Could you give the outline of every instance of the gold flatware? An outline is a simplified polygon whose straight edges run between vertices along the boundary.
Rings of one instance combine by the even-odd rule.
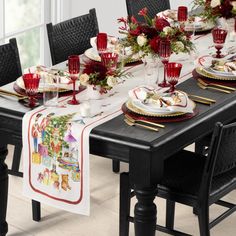
[[[209,89],[214,90],[225,93],[229,94],[232,93],[228,90],[226,90],[214,87],[209,85],[207,86],[202,85],[201,83],[197,83],[200,88],[205,89]]]
[[[17,97],[19,101],[20,100],[27,98],[27,96],[19,96],[18,94],[5,92],[1,91],[0,90],[0,95],[9,96],[13,97]]]
[[[165,127],[164,125],[153,122],[148,121],[139,119],[135,119],[126,114],[125,115],[126,119],[127,119],[134,123],[136,122],[140,122],[146,124],[150,124],[150,125],[162,128],[166,128]]]
[[[198,78],[198,82],[204,85],[205,86],[209,86],[207,85],[214,86],[228,90],[232,91],[236,91],[236,88],[235,88],[228,86],[222,85],[215,83],[207,83],[200,78]]]
[[[155,132],[159,131],[158,128],[156,128],[149,126],[134,122],[129,121],[131,120],[125,119],[123,120],[125,121],[127,125],[132,126],[137,126],[147,129],[154,131],[157,131]]]
[[[0,89],[0,92],[6,94],[7,94],[18,97],[25,97],[25,96],[20,94],[9,91],[2,89]]]
[[[213,103],[211,102],[205,100],[205,101],[200,99],[192,98],[191,99],[191,100],[197,103],[200,103],[206,105],[210,105]]]
[[[200,96],[191,94],[188,94],[189,97],[191,97],[191,99],[194,98],[207,101],[213,103],[217,102],[216,101],[216,100],[205,97]]]

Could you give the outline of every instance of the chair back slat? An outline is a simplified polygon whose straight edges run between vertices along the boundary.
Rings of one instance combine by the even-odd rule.
[[[2,86],[6,84],[14,81],[19,77],[22,75],[22,71],[21,66],[18,49],[16,40],[17,39],[14,38],[10,39],[8,44],[1,45],[0,48],[0,86]]]
[[[139,11],[145,7],[148,9],[148,16],[152,18],[154,18],[156,14],[167,9],[170,9],[170,4],[169,0],[126,0],[127,12],[129,17],[134,16],[139,22],[143,22],[145,21],[143,17],[139,15],[138,16]]]
[[[91,47],[90,42],[90,38],[96,36],[99,31],[96,13],[95,9],[91,9],[88,14],[87,14],[65,21],[55,25],[47,24],[47,29],[52,62],[53,65],[57,64],[63,61],[67,60],[69,55],[78,54],[82,54],[87,49]]]
[[[219,143],[219,149],[217,154],[216,161],[214,169],[213,176],[217,176],[218,175],[226,172],[236,167],[236,123],[235,123],[224,126],[222,130],[221,139]]]

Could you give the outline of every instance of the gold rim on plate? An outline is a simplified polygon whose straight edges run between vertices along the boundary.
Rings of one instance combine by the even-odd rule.
[[[138,108],[133,105],[131,100],[129,100],[125,103],[127,108],[131,111],[139,115],[147,116],[152,117],[172,117],[181,116],[186,114],[188,113],[182,112],[176,112],[170,113],[158,114],[145,111]],[[196,105],[193,101],[189,99],[190,103],[191,101],[193,105],[193,109],[195,109]]]
[[[232,81],[236,81],[236,76],[234,77],[222,77],[211,73],[207,71],[206,70],[205,68],[201,67],[197,67],[196,70],[197,73],[205,77],[206,77],[217,80],[221,80]]]

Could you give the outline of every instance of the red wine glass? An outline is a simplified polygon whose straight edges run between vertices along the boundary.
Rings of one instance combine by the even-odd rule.
[[[97,36],[96,42],[97,46],[97,50],[99,55],[102,53],[106,52],[107,48],[107,39],[108,41],[107,34],[105,33],[98,33]]]
[[[212,31],[213,41],[215,45],[216,51],[217,49],[215,57],[217,58],[221,58],[225,56],[221,54],[221,49],[223,48],[227,34],[227,30],[220,28],[214,28]]]
[[[105,52],[107,53],[102,53],[101,56],[101,61],[103,65],[107,67],[110,71],[112,71],[116,70],[117,66],[118,59],[118,55],[117,53]]]
[[[181,28],[183,28],[184,24],[187,20],[188,16],[188,8],[185,6],[180,6],[178,7],[177,18]]]
[[[38,88],[39,86],[40,76],[38,74],[28,73],[23,75],[23,79],[25,87],[25,89],[26,93],[29,98],[29,103],[25,106],[32,108],[40,104],[37,101]]]
[[[158,85],[161,87],[167,87],[171,86],[166,82],[166,66],[169,60],[169,58],[171,54],[171,44],[169,40],[161,40],[159,43],[158,52],[159,50],[159,55],[164,67],[164,77],[163,82],[159,83]]]
[[[167,63],[166,68],[167,81],[168,81],[171,86],[170,90],[168,91],[173,92],[175,91],[175,86],[178,82],[178,78],[179,79],[182,67],[182,64],[173,62],[169,62],[171,63]]]
[[[78,77],[80,70],[80,60],[79,55],[72,55],[68,57],[68,66],[70,77],[73,83],[73,95],[72,100],[70,100],[69,99],[68,104],[72,105],[76,105],[79,104],[79,101],[77,100],[75,95],[76,95],[75,87],[76,81],[78,78]]]

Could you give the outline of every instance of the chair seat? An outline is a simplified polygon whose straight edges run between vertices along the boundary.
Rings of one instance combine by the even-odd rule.
[[[191,195],[195,197],[199,195],[199,189],[206,159],[206,157],[202,155],[183,150],[165,161],[164,170],[164,176],[158,188],[166,192],[173,192],[179,194],[186,194]],[[236,185],[236,168],[217,176],[213,178],[210,194],[210,198],[221,193],[224,190],[231,189],[232,185]]]

